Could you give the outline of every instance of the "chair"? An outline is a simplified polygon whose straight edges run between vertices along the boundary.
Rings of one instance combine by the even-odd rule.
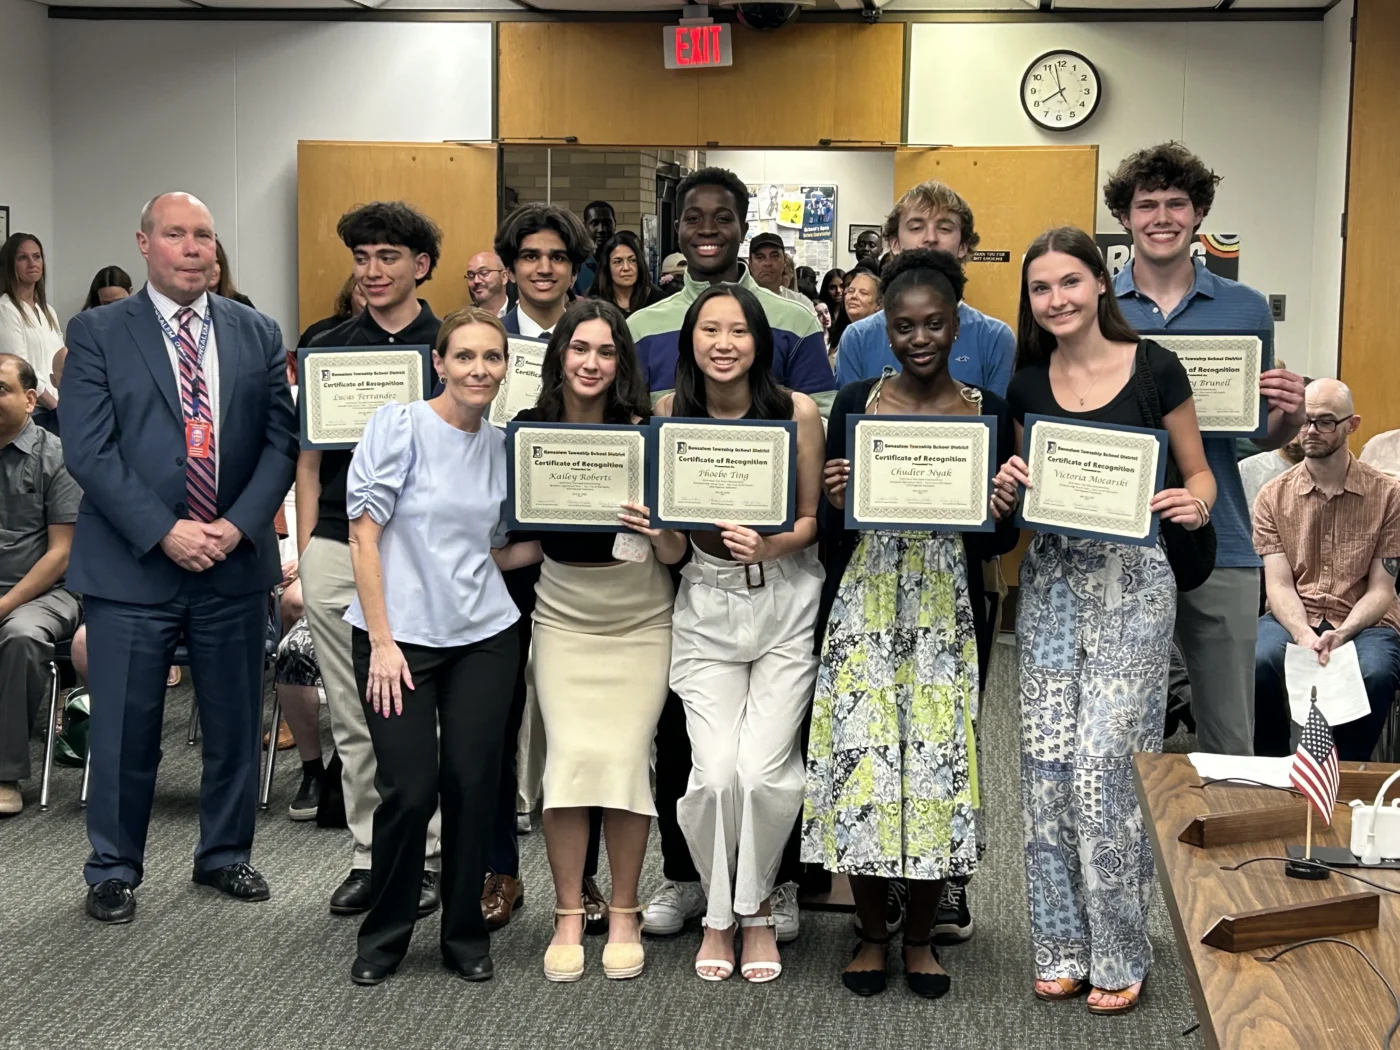
[[[52,679],[49,731],[41,793],[41,810],[47,808],[50,777],[57,725],[58,659],[71,660],[71,640],[56,646],[54,659],[50,664]],[[264,675],[275,670],[276,656],[281,633],[280,590],[274,590],[269,597],[269,623],[265,640]],[[268,809],[271,785],[275,770],[276,752],[275,732],[280,719],[280,700],[274,686],[272,712],[273,737],[270,741],[262,775],[258,806],[263,810]],[[199,733],[199,712],[197,698],[193,698],[186,743],[192,746],[197,742]],[[79,799],[80,806],[86,807],[89,789],[91,748],[89,748],[84,764]],[[178,645],[172,659],[174,665],[189,666],[188,649],[183,645]],[[264,721],[260,734],[267,727]]]
[[[41,811],[47,810],[49,803],[52,768],[57,739],[58,715],[58,700],[60,685],[59,662],[71,663],[71,637],[56,643],[54,651],[49,663],[51,679],[51,690],[47,737],[42,774],[40,804]]]

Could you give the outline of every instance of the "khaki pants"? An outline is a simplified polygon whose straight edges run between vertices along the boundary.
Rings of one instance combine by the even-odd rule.
[[[334,744],[343,766],[342,779],[347,821],[353,842],[352,869],[370,869],[374,814],[381,801],[375,785],[377,765],[366,716],[368,710],[356,685],[351,656],[351,626],[343,617],[356,593],[348,544],[313,536],[300,560],[299,573],[302,584],[306,619],[311,630],[326,696]],[[441,812],[436,811],[428,827],[426,852],[431,870],[439,868]]]

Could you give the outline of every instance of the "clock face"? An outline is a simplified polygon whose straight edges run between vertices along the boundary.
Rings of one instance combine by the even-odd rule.
[[[1024,74],[1021,86],[1021,102],[1026,114],[1038,125],[1050,131],[1064,131],[1085,124],[1097,109],[1101,96],[1101,82],[1097,70],[1087,58],[1075,52],[1062,50],[1047,53],[1034,60]]]

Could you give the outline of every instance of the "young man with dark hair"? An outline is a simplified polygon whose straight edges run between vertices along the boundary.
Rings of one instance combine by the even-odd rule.
[[[926,181],[906,191],[886,218],[883,234],[893,253],[918,249],[943,249],[962,261],[979,242],[971,207],[950,187],[938,181]],[[949,371],[954,379],[1004,395],[1009,382],[1015,354],[1015,337],[1008,325],[962,302],[958,304],[958,334],[950,352]],[[883,309],[848,326],[840,338],[837,360],[837,386],[879,376],[886,366],[899,369],[887,336]]]
[[[369,909],[373,816],[380,799],[374,783],[377,765],[351,661],[351,627],[343,618],[356,593],[350,555],[346,495],[347,476],[353,450],[301,450],[296,471],[297,544],[306,615],[322,676],[336,751],[341,761],[346,820],[352,837],[352,863],[349,875],[330,897],[332,914],[359,914]],[[435,345],[441,323],[427,302],[416,297],[416,288],[429,279],[441,255],[441,232],[433,221],[402,202],[375,202],[345,213],[336,229],[354,259],[354,277],[368,304],[359,315],[313,339],[311,346]],[[426,846],[428,862],[419,908],[420,915],[430,914],[439,905],[439,815],[435,814],[429,827]]]
[[[704,168],[684,178],[675,191],[679,214],[677,225],[679,247],[688,265],[683,286],[677,294],[631,315],[628,321],[653,401],[674,387],[679,330],[688,308],[705,288],[716,283],[739,283],[757,295],[774,332],[774,375],[781,384],[814,397],[825,412],[834,396],[835,382],[826,354],[822,330],[814,312],[763,289],[738,258],[747,227],[748,188],[733,172],[718,168]]]
[[[758,298],[774,334],[773,375],[784,386],[812,395],[824,413],[829,410],[835,386],[816,314],[761,287],[738,258],[745,233],[749,195],[745,184],[729,170],[706,167],[684,178],[677,188],[679,246],[687,265],[683,288],[669,298],[632,314],[628,321],[653,400],[674,387],[679,331],[690,305],[709,285],[738,282]],[[692,764],[684,708],[677,694],[669,693],[657,728],[656,799],[666,882],[644,911],[644,930],[658,934],[674,933],[705,911],[706,899],[676,815],[677,803],[686,790]],[[799,924],[795,884],[800,867],[795,835],[778,874],[772,906],[778,941],[787,943],[798,935]]]
[[[1175,142],[1144,149],[1126,158],[1104,184],[1104,203],[1133,238],[1133,258],[1113,282],[1126,321],[1143,334],[1173,330],[1248,333],[1273,330],[1272,314],[1263,295],[1245,285],[1215,275],[1192,259],[1197,231],[1212,207],[1218,176],[1184,146]],[[1212,517],[1217,539],[1216,567],[1204,585],[1178,595],[1175,637],[1191,679],[1193,711],[1200,750],[1244,756],[1254,754],[1254,669],[1261,562],[1252,543],[1250,510],[1237,465],[1236,442],[1230,438],[1206,437],[1203,444],[1219,490]],[[1263,450],[1275,449],[1292,440],[1303,420],[1304,384],[1301,377],[1280,367],[1262,373],[1259,389],[1270,405],[1268,437],[1256,442]]]
[[[50,685],[49,663],[56,643],[72,637],[81,618],[80,600],[63,585],[82,492],[65,467],[60,439],[32,422],[38,395],[38,379],[31,365],[19,355],[0,353],[0,505],[6,507],[0,542],[0,817],[18,815],[23,807],[18,783],[30,777],[30,736],[42,701],[48,696]]]
[[[594,245],[588,230],[572,211],[542,203],[528,203],[518,208],[507,217],[498,230],[494,242],[495,251],[511,274],[518,293],[517,305],[502,318],[508,332],[529,338],[547,339],[567,308],[570,289],[579,270],[590,257]]]
[[[881,235],[874,230],[864,230],[857,236],[853,250],[853,254],[857,263],[869,260],[878,264],[882,249]]]
[[[597,273],[606,263],[601,254],[606,244],[617,231],[616,215],[612,204],[601,199],[586,204],[583,214],[583,223],[593,242],[592,254],[579,267],[574,289],[576,296],[587,296],[591,290]]]

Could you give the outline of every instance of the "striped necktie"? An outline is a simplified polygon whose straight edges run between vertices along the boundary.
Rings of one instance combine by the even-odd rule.
[[[184,307],[176,315],[179,325],[175,341],[179,366],[181,404],[185,420],[200,420],[208,425],[207,436],[208,457],[202,458],[186,455],[187,499],[191,517],[199,521],[209,522],[218,519],[215,460],[216,452],[212,424],[212,411],[196,342],[190,327],[197,317],[192,308]]]

